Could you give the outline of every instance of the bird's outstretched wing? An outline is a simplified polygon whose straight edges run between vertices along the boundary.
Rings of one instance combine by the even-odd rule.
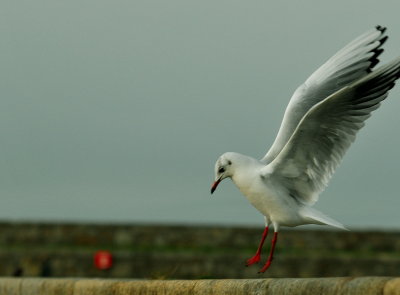
[[[364,121],[369,117],[371,112],[379,107],[381,101],[386,98],[390,89],[394,86],[395,80],[400,77],[400,57],[390,63],[375,70],[366,76],[339,90],[311,108],[301,120],[291,137],[277,157],[268,165],[264,169],[263,173],[268,174],[271,180],[280,185],[286,190],[289,195],[304,203],[312,204],[318,199],[318,195],[325,187],[345,153],[355,138],[357,131],[364,126]]]
[[[313,73],[294,93],[286,109],[283,120],[276,138],[272,146],[265,156],[260,160],[267,165],[279,154],[287,142],[302,118],[310,108],[330,95],[338,90],[367,75],[378,62],[379,55],[383,52],[382,45],[388,38],[385,34],[386,28],[377,25],[377,27],[363,34],[351,42],[332,57]]]

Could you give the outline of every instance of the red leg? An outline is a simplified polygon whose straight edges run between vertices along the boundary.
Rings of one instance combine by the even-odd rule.
[[[255,255],[251,258],[247,260],[246,266],[249,266],[260,261],[261,250],[262,250],[263,245],[268,233],[268,226],[266,226],[263,233],[260,243]]]
[[[273,259],[273,255],[275,248],[275,247],[277,240],[278,232],[274,232],[274,235],[272,241],[271,247],[270,254],[268,258],[268,259],[263,267],[259,272],[259,273],[263,273],[264,272],[268,269],[271,264]]]

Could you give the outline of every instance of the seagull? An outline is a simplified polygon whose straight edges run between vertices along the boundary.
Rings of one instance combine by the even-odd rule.
[[[346,230],[342,224],[312,207],[318,199],[320,193],[324,190],[338,165],[351,144],[355,140],[356,134],[364,125],[365,121],[387,96],[389,91],[400,76],[400,56],[385,65],[375,68],[379,61],[378,58],[383,51],[382,46],[388,38],[385,27],[377,26],[355,39],[338,52],[320,67],[301,85],[297,88],[289,102],[276,138],[272,146],[261,160],[233,152],[224,153],[217,160],[215,166],[215,180],[211,188],[211,195],[223,179],[230,178],[240,191],[257,210],[265,217],[265,228],[258,248],[254,256],[246,261],[247,267],[260,261],[262,248],[271,223],[274,229],[269,256],[259,273],[265,272],[271,265],[280,227],[285,226],[291,227],[309,224],[327,225]]]

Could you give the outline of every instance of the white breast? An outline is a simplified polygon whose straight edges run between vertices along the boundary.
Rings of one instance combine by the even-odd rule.
[[[262,178],[259,174],[249,173],[239,173],[231,178],[241,192],[256,209],[270,220],[274,223],[274,221],[282,225],[293,226],[301,224],[303,220],[299,213],[299,204],[291,197],[281,191],[266,179]]]

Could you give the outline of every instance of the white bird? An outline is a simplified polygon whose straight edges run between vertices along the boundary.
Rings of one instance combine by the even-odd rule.
[[[383,52],[382,45],[388,38],[385,33],[386,28],[378,26],[358,37],[338,52],[313,73],[294,93],[287,107],[277,136],[271,148],[261,160],[237,153],[231,152],[225,153],[218,158],[215,165],[215,181],[210,189],[212,194],[222,180],[229,177],[249,201],[265,217],[265,229],[255,255],[246,261],[248,266],[260,261],[261,250],[268,232],[268,228],[272,223],[274,231],[269,257],[260,272],[265,272],[271,264],[280,226],[295,226],[307,224],[328,225],[345,230],[343,225],[311,207],[318,199],[347,150],[355,138],[357,132],[364,126],[364,122],[386,97],[400,75],[400,57],[377,69],[373,69],[378,62],[378,57]]]

